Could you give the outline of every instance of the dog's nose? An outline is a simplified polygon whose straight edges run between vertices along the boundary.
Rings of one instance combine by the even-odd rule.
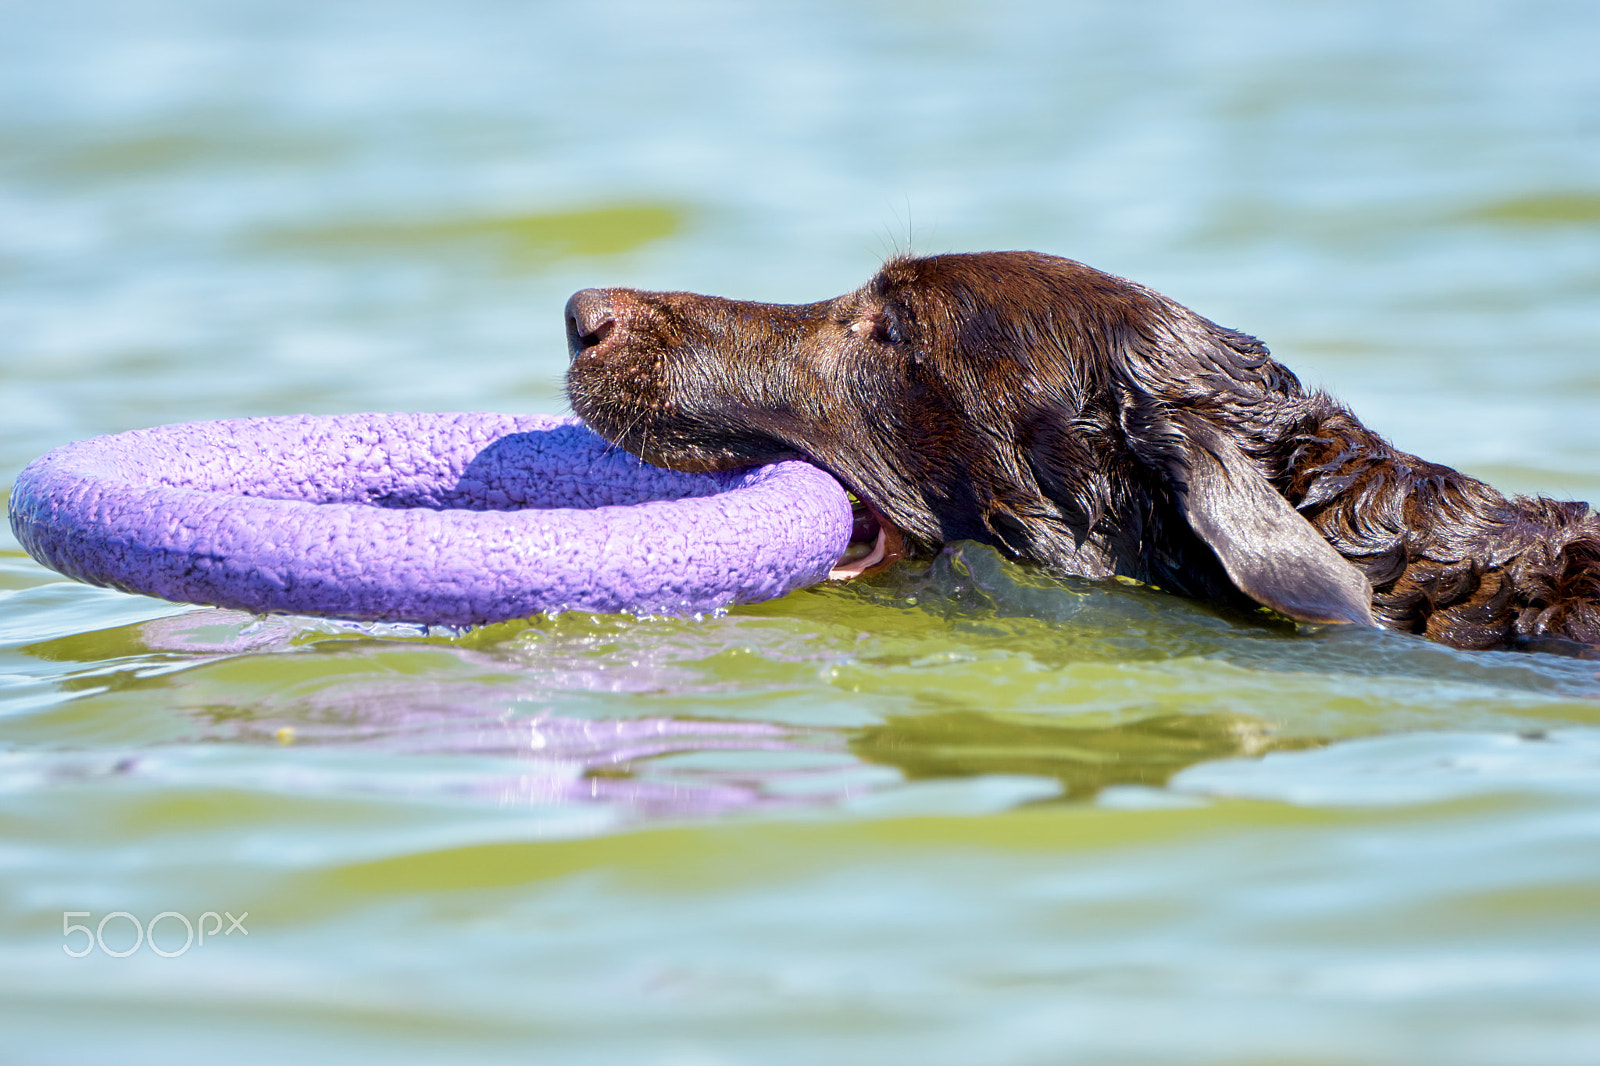
[[[608,292],[598,289],[585,289],[574,294],[569,300],[565,309],[566,330],[571,358],[576,358],[585,351],[602,343],[616,327],[617,322]]]

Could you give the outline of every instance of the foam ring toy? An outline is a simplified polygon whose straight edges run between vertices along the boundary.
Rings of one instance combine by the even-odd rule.
[[[275,417],[178,424],[86,440],[54,449],[22,471],[10,497],[11,525],[20,543],[37,561],[73,578],[130,592],[264,613],[297,613],[360,620],[467,626],[562,610],[686,614],[768,599],[823,579],[850,542],[852,521],[849,497],[832,476],[796,461],[718,474],[686,474],[655,468],[609,444],[575,419],[460,413]]]

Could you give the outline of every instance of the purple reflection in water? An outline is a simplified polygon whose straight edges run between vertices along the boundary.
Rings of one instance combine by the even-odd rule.
[[[438,702],[423,706],[400,684],[345,686],[337,693],[320,692],[308,717],[254,719],[248,732],[279,736],[283,728],[293,729],[295,741],[355,750],[376,748],[400,755],[457,756],[496,760],[480,772],[433,774],[426,790],[527,805],[588,804],[622,806],[648,818],[800,803],[798,796],[773,791],[775,785],[817,772],[811,769],[748,765],[739,755],[815,752],[843,748],[828,735],[805,735],[767,723],[681,720],[672,718],[588,719],[549,714],[485,716],[484,705],[505,702],[504,688],[490,685],[455,687],[453,706]],[[671,756],[699,755],[728,753],[714,765],[683,768],[653,762]],[[828,797],[803,788],[808,803]],[[520,765],[507,774],[500,760],[514,760]]]
[[[331,763],[339,769],[304,776],[306,787],[479,799],[508,805],[549,806],[592,805],[643,818],[702,816],[753,808],[822,804],[846,795],[838,770],[850,765],[842,738],[830,730],[788,728],[767,722],[715,721],[672,717],[588,718],[552,712],[549,671],[530,668],[526,660],[433,643],[473,666],[477,676],[458,680],[349,673],[287,688],[206,723],[206,739],[279,744],[299,752],[363,754],[370,757]],[[148,647],[206,658],[305,648],[295,640],[328,631],[293,617],[256,619],[238,612],[204,611],[146,622],[140,634]],[[394,652],[394,645],[381,643],[342,650],[353,659]],[[374,766],[370,754],[377,752],[429,760],[399,759]],[[659,682],[660,664],[640,664]],[[182,673],[168,676],[175,687],[186,683]],[[704,756],[688,764],[670,757]],[[458,771],[438,758],[462,761]]]
[[[239,654],[286,645],[301,629],[294,619],[279,617],[256,617],[245,612],[220,609],[204,609],[157,619],[141,624],[140,639],[150,650],[203,655],[224,655]]]

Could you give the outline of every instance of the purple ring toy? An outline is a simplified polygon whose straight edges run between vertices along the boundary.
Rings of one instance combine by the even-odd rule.
[[[852,522],[849,499],[832,476],[798,461],[718,474],[685,474],[653,467],[607,443],[576,419],[463,413],[274,417],[169,425],[69,444],[47,453],[19,474],[10,499],[11,526],[25,549],[42,564],[85,582],[180,601],[253,611],[457,626],[488,623],[559,610],[685,614],[769,599],[822,579],[849,544]]]

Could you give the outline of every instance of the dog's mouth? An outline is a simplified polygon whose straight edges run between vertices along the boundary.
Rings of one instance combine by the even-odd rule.
[[[851,494],[854,522],[850,544],[827,575],[830,580],[850,580],[883,570],[906,555],[905,541],[902,532],[882,515],[871,503]]]

